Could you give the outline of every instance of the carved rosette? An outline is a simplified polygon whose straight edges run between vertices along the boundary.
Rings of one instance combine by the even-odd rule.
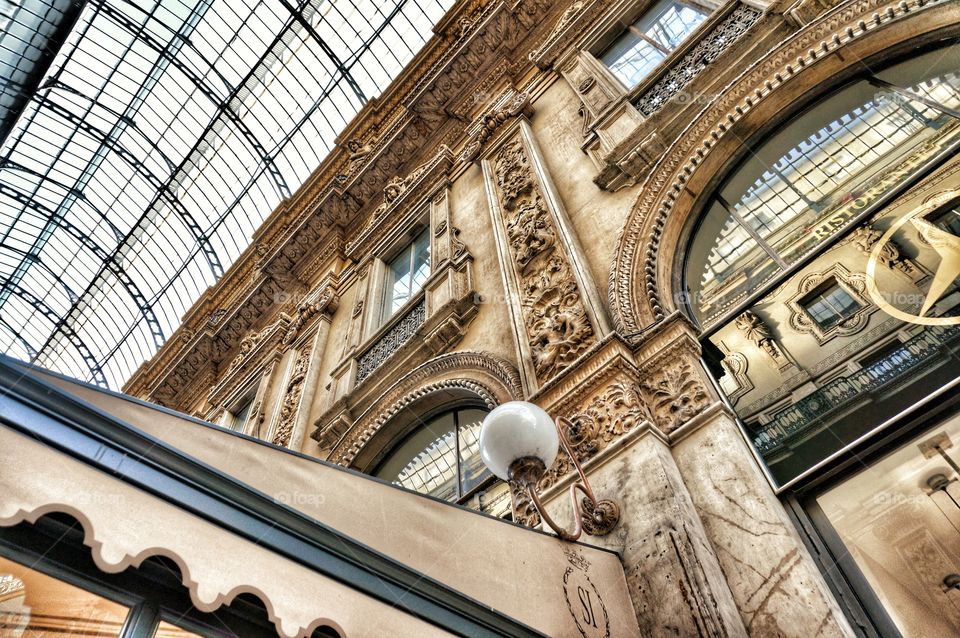
[[[559,248],[557,229],[534,173],[522,139],[518,136],[496,152],[493,163],[501,207],[502,221],[506,232],[508,248],[519,287],[523,324],[530,347],[536,376],[542,382],[558,374],[589,348],[596,338],[576,280],[566,256]]]
[[[299,352],[278,416],[278,420],[272,443],[285,447],[289,445],[309,365],[312,347],[308,346]]]

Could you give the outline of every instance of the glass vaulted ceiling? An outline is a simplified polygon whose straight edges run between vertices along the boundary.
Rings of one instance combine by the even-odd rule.
[[[173,333],[186,309],[241,255],[254,231],[279,202],[297,188],[326,155],[338,133],[366,101],[378,95],[423,45],[432,27],[454,0],[319,0],[296,3],[286,0],[164,0],[157,2],[87,0],[66,41],[0,149],[0,348],[12,355],[98,384],[117,387]],[[43,1],[22,3],[40,13]]]

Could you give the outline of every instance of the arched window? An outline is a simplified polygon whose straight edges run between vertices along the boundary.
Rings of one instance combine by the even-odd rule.
[[[775,489],[786,498],[790,512],[821,555],[847,558],[825,566],[836,577],[838,565],[864,607],[853,613],[873,619],[879,635],[960,635],[960,611],[942,606],[945,558],[960,552],[960,468],[960,166],[960,44],[912,55],[909,61],[875,72],[876,64],[863,64],[864,74],[824,97],[757,143],[746,144],[749,155],[706,196],[706,207],[688,245],[684,263],[689,309],[699,322],[706,361],[740,421]]]
[[[868,74],[822,99],[758,144],[751,144],[748,156],[713,194],[691,242],[685,267],[690,306],[705,327],[723,318],[726,313],[843,232],[851,228],[908,182],[951,153],[960,136],[960,74],[953,46],[921,55],[877,73]]]
[[[960,280],[950,268],[960,260],[956,196],[927,206],[931,189],[920,188],[930,174],[957,175],[953,165],[960,161],[960,60],[955,44],[916,55],[909,60],[863,75],[823,97],[761,140],[709,196],[686,250],[684,268],[688,307],[703,328],[702,340],[719,382],[749,432],[775,483],[787,484],[812,471],[815,466],[874,430],[883,418],[909,408],[913,401],[956,377],[935,360],[952,352],[960,329]],[[937,191],[960,193],[960,178],[936,179]]]
[[[425,420],[410,434],[387,454],[377,466],[373,474],[403,487],[450,501],[460,501],[468,497],[491,479],[493,475],[484,467],[479,454],[479,435],[481,424],[488,411],[475,407],[465,407],[442,412]]]

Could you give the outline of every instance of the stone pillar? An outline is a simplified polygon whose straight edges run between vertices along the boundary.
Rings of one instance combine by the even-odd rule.
[[[601,537],[583,536],[583,541],[611,548],[621,555],[629,589],[643,636],[747,636],[738,610],[692,500],[674,460],[665,435],[655,424],[640,387],[640,374],[628,345],[616,338],[609,338],[574,370],[536,399],[551,414],[568,416],[573,424],[565,434],[585,468],[597,497],[615,499],[621,508],[621,521],[611,534]],[[568,457],[563,453],[539,485],[552,518],[569,526],[573,521],[568,487],[575,475]],[[515,494],[516,520],[529,524],[539,523],[539,518],[520,494]]]
[[[673,452],[681,474],[696,504],[705,528],[729,583],[744,623],[751,636],[842,636],[853,634],[807,550],[755,461],[732,416],[718,404],[696,428],[674,444]]]
[[[607,547],[620,553],[642,636],[747,636],[746,631],[722,570],[666,441],[659,431],[648,423],[631,442],[612,458],[599,460],[587,469],[592,486],[599,498],[610,498],[617,501],[621,509],[621,522],[610,535],[603,537],[584,536],[586,542]],[[568,491],[564,489],[548,505],[552,518],[569,523],[572,519]]]
[[[644,379],[644,396],[662,430],[667,434],[680,478],[686,486],[713,552],[721,567],[747,632],[752,636],[844,636],[853,634],[814,562],[764,476],[731,415],[720,402],[699,360],[699,349],[694,330],[680,315],[672,316],[635,350]]]

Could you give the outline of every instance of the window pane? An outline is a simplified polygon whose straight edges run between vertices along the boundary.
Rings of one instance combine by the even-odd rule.
[[[960,553],[960,507],[960,478],[938,454],[925,455],[919,446],[941,435],[953,442],[960,440],[960,418],[954,417],[906,444],[817,498],[818,504],[903,636],[960,636],[960,609],[949,601],[955,592],[944,591],[942,578],[957,571],[955,565]],[[955,462],[960,461],[955,445],[945,451]],[[932,490],[930,482],[943,487]]]
[[[233,420],[232,429],[236,431],[242,431],[250,415],[250,412],[254,401],[251,399],[245,402],[233,415]]]
[[[479,409],[467,409],[459,412],[458,416],[459,424],[459,451],[461,459],[461,493],[466,494],[481,484],[492,475],[482,462],[479,449],[479,436],[482,423],[487,413]]]
[[[406,303],[411,295],[410,280],[411,270],[411,248],[407,247],[389,264],[388,275],[388,311],[386,316],[390,316]]]
[[[4,558],[0,558],[0,635],[22,638],[45,638],[52,635],[61,638],[117,637],[129,611],[126,607]]]
[[[752,290],[756,289],[771,280],[782,271],[769,255],[719,203],[714,202],[706,216],[702,219],[688,253],[687,270],[686,276],[689,296],[688,305],[699,310],[703,322],[707,323]]]
[[[432,495],[445,500],[456,500],[458,496],[457,473],[457,461],[455,445],[454,416],[452,412],[432,419],[421,427],[395,449],[374,474],[379,477],[390,480],[396,484],[419,492]]]
[[[429,233],[425,231],[414,243],[414,247],[411,292],[413,294],[421,289],[423,285],[429,277],[431,271],[430,248]]]
[[[632,88],[653,71],[667,55],[681,44],[704,20],[708,14],[703,10],[668,0],[663,0],[645,13],[631,28],[627,30],[601,55],[601,59],[628,88]]]
[[[617,78],[621,80],[627,87],[633,87],[649,74],[666,57],[663,53],[631,32],[626,32],[616,43],[601,56],[602,61],[607,65]]]
[[[654,9],[645,14],[636,24],[637,29],[647,35],[658,43],[664,48],[670,50],[677,48],[696,27],[703,22],[708,14],[703,10],[676,2],[660,2]]]

